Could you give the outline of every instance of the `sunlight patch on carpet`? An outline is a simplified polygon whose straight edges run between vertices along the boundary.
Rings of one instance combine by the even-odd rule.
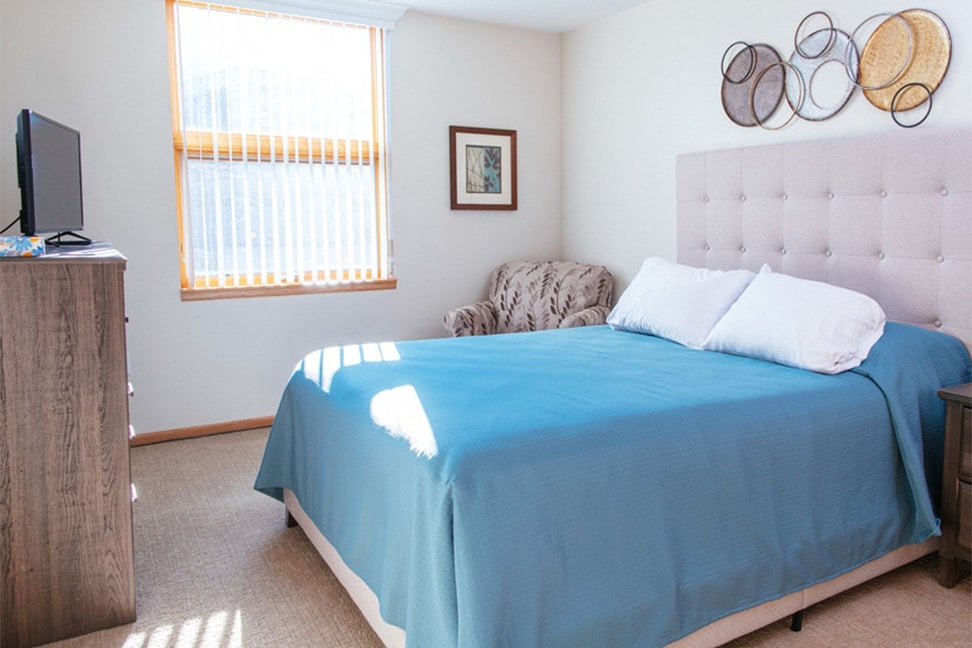
[[[200,616],[184,621],[179,627],[174,648],[243,648],[242,616],[240,609],[233,612],[222,610],[211,613],[205,620]],[[159,626],[152,631],[132,633],[126,640],[122,648],[168,648],[176,627],[166,624]]]

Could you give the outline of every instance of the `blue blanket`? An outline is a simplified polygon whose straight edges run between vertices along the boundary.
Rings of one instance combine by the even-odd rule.
[[[410,647],[653,645],[668,643],[714,620],[839,575],[904,544],[920,542],[938,531],[928,484],[940,484],[943,407],[935,395],[939,387],[969,381],[969,357],[963,345],[950,337],[890,323],[868,360],[855,372],[826,376],[752,359],[688,349],[659,338],[595,327],[558,331],[332,348],[309,354],[296,368],[285,390],[269,438],[255,488],[278,498],[289,488],[348,565],[376,592],[384,619],[405,629]]]

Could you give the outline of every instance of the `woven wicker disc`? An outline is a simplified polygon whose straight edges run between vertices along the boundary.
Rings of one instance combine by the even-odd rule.
[[[946,25],[935,13],[922,9],[912,9],[896,14],[907,22],[911,29],[911,60],[898,79],[886,87],[862,92],[868,101],[881,110],[890,111],[896,92],[903,86],[910,83],[925,84],[931,93],[935,91],[945,75],[949,66],[951,47],[950,36]],[[909,54],[909,38],[908,29],[898,17],[891,16],[880,24],[868,39],[861,53],[859,68],[859,84],[866,88],[878,87],[887,83],[901,69]],[[913,87],[903,91],[894,107],[896,112],[909,110],[927,101],[929,94],[922,89]]]

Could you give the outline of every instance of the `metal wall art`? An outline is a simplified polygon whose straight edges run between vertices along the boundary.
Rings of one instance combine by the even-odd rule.
[[[926,9],[911,9],[903,12],[879,14],[867,18],[849,34],[835,27],[830,16],[822,11],[811,12],[801,21],[794,33],[792,54],[785,61],[776,49],[765,43],[733,42],[722,56],[722,104],[729,119],[743,127],[759,126],[769,130],[780,130],[798,117],[807,121],[822,121],[832,117],[845,107],[858,88],[873,106],[888,113],[898,126],[911,128],[923,123],[930,113],[933,95],[947,72],[951,51],[950,33],[941,18]],[[822,103],[814,94],[814,78],[827,65],[842,66],[846,75],[846,86],[836,99]],[[920,117],[902,120],[901,114],[925,105]],[[789,114],[778,115],[784,96],[789,107]]]

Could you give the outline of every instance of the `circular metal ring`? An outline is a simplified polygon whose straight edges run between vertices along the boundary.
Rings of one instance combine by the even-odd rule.
[[[728,46],[723,55],[721,66],[723,79],[729,83],[737,85],[743,83],[748,80],[755,70],[756,60],[756,54],[753,45],[749,44],[744,41],[736,41]],[[729,77],[726,64],[726,57],[735,45],[743,45],[746,49],[739,51],[747,51],[750,57],[750,61],[748,69],[745,75],[740,80],[735,80]],[[737,54],[730,60],[730,66],[735,60]]]
[[[912,82],[904,85],[896,91],[892,100],[890,108],[890,113],[893,120],[898,126],[905,128],[913,128],[918,126],[924,122],[930,114],[932,107],[932,100],[933,92],[928,86],[920,82]],[[925,113],[920,120],[912,124],[905,124],[899,121],[895,107],[899,99],[903,92],[912,87],[921,87],[927,94],[927,99],[928,107]]]
[[[911,63],[914,52],[914,35],[912,27],[908,20],[899,13],[880,13],[870,16],[857,26],[850,36],[850,41],[845,50],[845,66],[849,77],[852,83],[863,91],[879,90],[887,87],[898,81],[908,68]],[[878,85],[866,86],[860,83],[858,79],[862,74],[862,69],[860,65],[857,66],[857,75],[851,76],[849,63],[852,55],[863,52],[864,48],[857,49],[855,42],[855,38],[862,27],[877,18],[885,18],[882,24],[893,17],[900,20],[904,25],[908,35],[908,50],[904,62],[891,79]]]
[[[756,125],[767,130],[780,130],[789,124],[797,115],[804,102],[805,94],[804,90],[805,84],[799,70],[789,62],[781,60],[779,61],[771,62],[760,70],[750,87],[749,94],[749,106]],[[760,81],[767,72],[777,65],[791,70],[799,79],[799,93],[797,105],[793,107],[793,111],[789,118],[779,126],[771,127],[766,125],[759,118],[756,113],[754,102],[754,97],[756,89]],[[784,69],[784,82],[786,74]]]
[[[800,50],[795,51],[788,61],[800,72],[799,76],[787,76],[785,80],[785,88],[787,100],[792,105],[798,101],[798,90],[802,90],[805,97],[797,111],[800,117],[809,121],[821,121],[832,117],[846,105],[856,88],[854,84],[848,82],[837,102],[830,106],[821,106],[814,98],[812,85],[817,72],[827,64],[834,63],[854,66],[848,73],[857,76],[857,62],[854,58],[847,62],[841,61],[841,49],[851,42],[849,36],[841,30],[832,29],[827,37],[829,51],[825,56],[808,59],[799,54]],[[825,30],[819,30],[803,39],[801,45],[818,46],[825,38]],[[806,80],[806,87],[801,88],[796,87],[802,80]]]
[[[835,40],[835,32],[833,22],[829,15],[823,11],[814,11],[803,18],[794,34],[794,46],[795,52],[805,59],[814,59],[822,56],[828,53],[834,44]],[[808,54],[802,50],[800,46],[802,42],[806,42],[807,39],[800,40],[800,31],[808,20],[817,15],[823,16],[827,20],[828,24],[827,30],[830,35],[826,44],[817,54]]]

